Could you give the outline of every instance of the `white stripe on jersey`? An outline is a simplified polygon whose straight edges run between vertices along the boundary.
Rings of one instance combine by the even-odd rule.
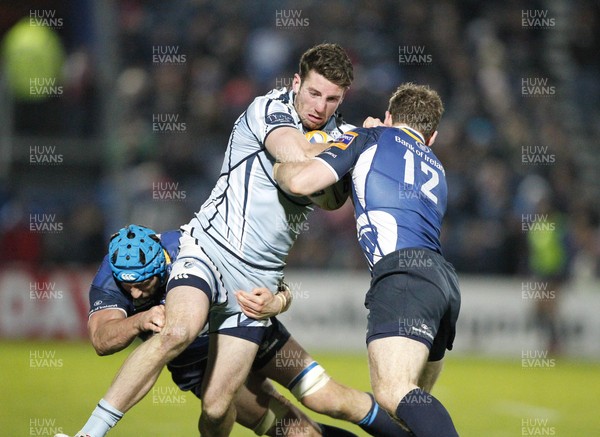
[[[243,222],[242,225],[246,226],[250,225],[249,214],[251,214],[251,210],[250,206],[253,205],[254,184],[259,172],[261,172],[260,161],[257,156],[257,159],[252,160],[252,165],[249,170],[249,174],[247,190],[246,208],[244,212]],[[240,243],[240,256],[246,251],[246,243],[250,240],[246,237],[250,234],[249,229],[244,228],[240,233],[242,240]],[[244,164],[247,172],[248,161]],[[243,176],[245,179],[245,171]]]
[[[230,173],[229,180],[229,187],[226,192],[227,206],[227,219],[226,224],[229,226],[227,238],[231,243],[233,248],[237,249],[239,255],[241,252],[242,241],[238,239],[242,237],[242,230],[245,218],[242,210],[243,206],[241,201],[237,202],[237,197],[233,197],[234,194],[240,194],[239,188],[243,189],[244,183],[244,172],[240,170],[246,169],[247,161],[242,165]],[[225,216],[225,211],[222,211],[222,216]]]
[[[293,94],[285,89],[280,89],[256,98],[246,111],[236,122],[231,134],[221,169],[221,176],[210,196],[191,222],[194,237],[200,238],[199,234],[204,233],[222,248],[247,264],[269,270],[283,268],[289,251],[299,232],[299,227],[312,209],[312,205],[304,198],[294,198],[281,193],[272,178],[272,169],[275,162],[264,146],[265,139],[270,132],[282,126],[288,126],[302,130],[302,126],[293,105]],[[353,126],[341,123],[341,118],[332,117],[323,129],[328,133]]]
[[[377,144],[375,144],[362,152],[359,157],[352,173],[352,177],[357,199],[362,209],[365,210],[365,192],[366,178],[371,167],[374,156],[377,149]]]

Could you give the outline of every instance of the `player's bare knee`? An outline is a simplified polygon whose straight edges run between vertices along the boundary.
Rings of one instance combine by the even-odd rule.
[[[393,397],[388,394],[389,393],[384,394],[380,393],[375,393],[374,395],[377,402],[380,406],[382,408],[389,413],[392,414],[394,413],[398,404],[398,403],[394,404],[394,402]]]
[[[217,426],[225,421],[231,408],[233,408],[231,404],[231,399],[224,397],[210,397],[203,399],[202,406],[202,413],[203,419]]]
[[[193,340],[195,337],[191,334],[191,330],[182,325],[171,325],[167,324],[161,332],[157,336],[159,340],[161,352],[167,356],[171,357],[175,357],[181,353]]]

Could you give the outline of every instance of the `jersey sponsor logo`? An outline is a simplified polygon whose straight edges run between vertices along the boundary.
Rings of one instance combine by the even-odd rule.
[[[421,150],[426,153],[430,153],[430,148],[426,146],[426,145],[419,141],[417,141],[416,144],[420,150]]]
[[[93,306],[98,306],[102,304],[103,302],[102,300],[98,300],[94,302]]]
[[[335,143],[332,144],[332,147],[336,147],[341,149],[344,150],[351,144],[358,135],[358,133],[350,131],[348,131],[337,138]]]
[[[270,125],[285,124],[295,124],[293,117],[289,114],[284,112],[274,112],[265,116],[265,122]]]
[[[425,336],[431,340],[433,341],[434,337],[432,334],[431,329],[426,324],[422,324],[421,327],[412,326],[412,331],[417,333],[417,335],[420,334]]]
[[[94,307],[90,312],[90,314],[101,310],[114,308],[118,308],[120,307],[116,304],[106,304],[108,305],[97,306],[99,307]]]

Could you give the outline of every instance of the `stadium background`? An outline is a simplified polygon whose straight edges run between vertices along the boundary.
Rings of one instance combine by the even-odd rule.
[[[594,1],[416,2],[390,1],[76,1],[31,1],[0,4],[1,71],[0,82],[0,311],[2,436],[51,435],[60,427],[71,434],[82,424],[126,354],[99,359],[85,340],[86,288],[105,250],[108,236],[126,223],[138,222],[162,231],[184,224],[202,203],[216,179],[231,126],[253,97],[276,87],[290,85],[300,53],[317,42],[337,42],[347,50],[355,66],[355,80],[340,110],[346,120],[359,125],[366,115],[382,116],[390,93],[401,81],[425,82],[440,92],[446,107],[435,151],[446,167],[450,196],[443,236],[444,252],[460,271],[465,297],[456,344],[436,391],[455,417],[461,436],[594,435],[600,428],[600,419],[594,414],[599,384],[600,335],[598,277],[600,273],[599,178],[600,76],[600,9]],[[367,391],[368,377],[363,345],[364,317],[362,295],[368,283],[366,265],[356,243],[351,210],[348,205],[336,213],[314,212],[289,258],[289,276],[297,303],[286,319],[292,330],[337,378]],[[130,413],[111,435],[174,435],[194,432],[198,407],[191,395],[177,393],[164,374],[152,395]],[[541,251],[561,266],[553,275],[534,276],[536,228],[559,237]],[[533,317],[543,300],[557,306],[557,345],[548,341],[548,330]],[[236,435],[251,435],[236,428]]]

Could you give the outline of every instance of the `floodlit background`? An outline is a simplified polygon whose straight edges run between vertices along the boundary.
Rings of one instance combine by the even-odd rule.
[[[592,435],[600,428],[600,419],[592,413],[594,388],[600,385],[600,281],[600,146],[600,6],[592,0],[419,2],[401,1],[303,1],[191,0],[155,1],[31,0],[0,3],[0,338],[2,362],[0,428],[6,436],[52,435],[59,430],[74,434],[99,399],[127,352],[108,358],[96,357],[86,338],[87,289],[112,233],[132,221],[164,231],[187,223],[206,198],[216,180],[232,124],[254,97],[290,84],[301,53],[314,44],[334,41],[345,48],[354,64],[355,80],[340,110],[346,120],[359,126],[367,115],[383,117],[390,93],[405,80],[429,85],[440,93],[446,108],[434,150],[445,166],[449,189],[449,203],[443,231],[443,251],[461,274],[463,305],[456,342],[436,390],[465,436]],[[317,356],[334,377],[364,390],[369,389],[364,343],[365,315],[363,297],[368,285],[368,269],[356,242],[352,210],[348,203],[337,212],[315,211],[289,257],[288,279],[296,298],[293,310],[283,318],[294,335]],[[165,373],[153,397],[132,411],[110,435],[193,435],[199,408],[193,396],[177,392]],[[235,435],[252,435],[236,427]]]

